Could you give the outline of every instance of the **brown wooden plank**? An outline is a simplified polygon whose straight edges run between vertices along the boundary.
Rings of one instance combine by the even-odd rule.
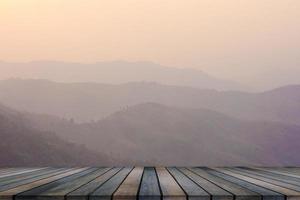
[[[178,184],[166,168],[162,167],[157,167],[156,170],[158,177],[160,185],[161,191],[162,191],[163,199],[168,200],[176,199],[177,200],[184,200],[186,199],[186,195],[185,193]]]
[[[120,200],[124,199],[129,200],[136,200],[140,183],[142,178],[144,168],[142,167],[135,167],[126,178],[122,184],[121,184],[117,190],[113,195],[113,200]]]

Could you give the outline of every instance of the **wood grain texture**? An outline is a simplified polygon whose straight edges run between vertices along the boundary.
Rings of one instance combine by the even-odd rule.
[[[231,182],[221,178],[208,173],[208,172],[203,169],[199,168],[190,168],[190,170],[202,177],[206,179],[223,189],[229,192],[234,195],[236,200],[260,200],[261,198],[259,194],[245,188],[239,185],[235,184]]]
[[[257,193],[261,195],[263,200],[283,200],[285,199],[284,195],[275,192],[271,190],[269,190],[263,187],[258,186],[249,182],[234,177],[218,171],[218,168],[213,168],[215,169],[207,169],[208,172],[214,175],[219,177],[236,184],[246,188]]]
[[[237,178],[241,179],[259,186],[262,187],[269,189],[278,193],[280,193],[286,196],[287,199],[292,200],[290,199],[300,200],[300,193],[293,190],[279,186],[274,184],[257,179],[252,177],[241,174],[226,168],[227,169],[217,169],[224,173]]]
[[[95,191],[98,188],[121,170],[121,168],[113,168],[107,171],[103,174],[90,182],[80,187],[67,195],[66,198],[68,200],[86,200],[88,199],[88,195]]]
[[[131,172],[133,168],[129,167],[130,168],[124,168],[121,170],[111,178],[92,193],[90,194],[89,199],[92,200],[111,200],[114,192],[115,192],[125,179],[130,172]]]
[[[139,195],[138,195],[140,200],[160,200],[161,196],[160,187],[159,189],[159,184],[156,172],[154,167],[146,167],[144,170],[143,177],[141,183],[140,192],[139,190]]]
[[[14,196],[20,193],[25,192],[34,188],[36,188],[48,183],[49,183],[67,176],[69,176],[73,174],[78,173],[82,171],[88,169],[86,168],[82,168],[78,169],[72,169],[68,170],[65,172],[60,173],[56,175],[54,175],[48,178],[43,179],[26,184],[22,185],[0,192],[0,200],[13,200]]]
[[[192,180],[206,191],[211,195],[213,200],[233,200],[234,198],[234,196],[230,193],[219,187],[207,180],[203,178],[186,168],[179,168],[180,172],[181,171]]]
[[[237,172],[238,173],[249,176],[249,177],[256,178],[256,179],[276,185],[286,188],[296,191],[300,192],[300,187],[295,185],[294,185],[284,182],[284,180],[280,181],[276,180],[273,178],[268,178],[262,175],[261,175],[249,170],[237,168],[235,168],[231,170],[233,170]]]
[[[159,200],[163,199],[172,200],[252,200],[300,200],[300,179],[297,174],[300,168],[293,167],[291,168],[277,168],[231,167],[214,168],[202,167],[155,167],[96,167],[74,168],[56,168],[49,167],[45,168],[0,168],[0,196],[0,200]]]
[[[126,178],[114,194],[113,196],[113,200],[120,200],[124,199],[129,200],[135,200],[137,196],[139,188],[143,173],[143,167],[135,167]]]
[[[38,168],[30,169],[26,168],[22,169],[23,168],[17,168],[19,169],[15,169],[11,172],[12,171],[4,172],[4,173],[0,175],[0,178],[8,177],[21,174],[29,172],[36,171],[44,168]]]
[[[57,180],[41,186],[27,191],[20,194],[16,195],[15,199],[19,200],[30,199],[41,199],[39,198],[48,199],[56,199],[60,200],[64,199],[64,195],[69,192],[75,189],[77,189],[79,183],[76,181],[81,178],[82,178],[83,184],[88,178],[88,180],[92,178],[93,178],[94,173],[98,170],[95,168],[89,168],[82,171],[63,178]]]
[[[182,200],[186,199],[186,195],[184,191],[181,188],[176,181],[168,171],[166,168],[162,167],[157,167],[156,170],[158,177],[162,193],[163,197],[163,199],[167,199],[167,200],[171,199]]]
[[[195,200],[208,200],[210,199],[210,195],[198,185],[181,172],[177,169],[173,167],[172,168],[168,168],[168,170],[172,175],[178,183],[183,189],[186,193],[188,197],[188,199]]]
[[[299,178],[300,180],[300,175],[295,174],[291,173],[290,173],[287,171],[282,171],[271,168],[254,168],[256,169],[264,171],[271,172],[275,174],[279,174],[291,177]]]
[[[249,167],[243,169],[249,170],[252,173],[256,175],[258,175],[263,176],[263,177],[272,179],[283,182],[295,185],[300,186],[300,179],[298,178],[275,173],[264,171],[258,169],[252,168],[247,168]]]
[[[49,171],[52,169],[50,168],[43,168],[45,169],[41,169],[27,172],[19,174],[12,175],[3,177],[0,178],[0,187],[4,185],[8,184],[12,182],[20,180],[25,179],[28,177],[31,177],[36,175],[37,174]]]
[[[63,169],[46,169],[48,170],[37,171],[39,172],[35,171],[35,173],[31,175],[33,176],[19,177],[15,177],[10,179],[10,177],[8,177],[9,179],[4,181],[2,186],[2,184],[1,183],[0,190],[1,191],[2,191],[10,189],[18,186],[21,185],[45,178],[48,177],[52,176],[54,174],[65,170]]]

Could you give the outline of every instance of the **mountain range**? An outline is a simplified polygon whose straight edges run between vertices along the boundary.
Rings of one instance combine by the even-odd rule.
[[[253,93],[233,91],[220,91],[181,86],[174,86],[145,82],[135,82],[123,84],[79,83],[62,83],[45,80],[33,79],[10,79],[0,81],[0,102],[6,106],[0,105],[0,166],[41,166],[50,165],[57,166],[92,165],[178,165],[239,165],[300,165],[300,160],[298,154],[300,147],[300,85],[292,85],[258,93]]]
[[[52,61],[32,61],[34,62],[22,63],[18,63],[0,62],[0,79],[6,79],[14,77],[23,78],[47,79],[59,82],[91,82],[111,84],[121,84],[129,82],[155,82],[168,85],[179,85],[200,88],[207,88],[219,90],[245,90],[250,88],[233,81],[225,80],[214,77],[200,70],[183,68],[177,68],[164,66],[151,62],[129,62],[123,61],[101,62],[90,64]]]
[[[211,110],[225,114],[229,116],[241,119],[280,122],[300,125],[300,85],[292,85],[258,93],[252,93],[233,91],[225,91],[207,90],[195,88],[179,86],[171,86],[145,82],[139,82],[115,85],[94,83],[61,83],[44,80],[37,80],[9,79],[0,81],[0,101],[6,105],[19,110],[37,113],[43,113],[53,115],[64,118],[72,118],[79,122],[85,122],[102,119],[114,113],[127,107],[143,103],[152,102],[165,105],[186,108],[202,108]]]
[[[6,166],[4,167],[14,166],[12,167],[21,166],[23,167],[28,166],[72,166],[79,166],[108,164],[111,162],[111,158],[104,156],[100,153],[96,153],[86,148],[82,145],[78,145],[66,141],[60,138],[54,133],[50,131],[42,131],[31,126],[29,121],[25,118],[23,113],[13,110],[0,104],[0,167]]]
[[[298,154],[300,147],[300,126],[275,122],[267,122],[239,120],[214,111],[203,109],[192,109],[167,106],[155,103],[146,103],[129,107],[113,114],[99,121],[79,124],[71,120],[61,119],[48,115],[24,114],[24,118],[35,128],[41,130],[55,132],[61,138],[66,141],[86,146],[89,150],[100,153],[113,158],[122,158],[115,165],[121,164],[132,165],[185,165],[187,164],[192,165],[300,165],[300,160]]]

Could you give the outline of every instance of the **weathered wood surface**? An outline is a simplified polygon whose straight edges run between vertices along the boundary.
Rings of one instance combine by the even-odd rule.
[[[288,200],[300,200],[300,168],[295,167],[291,168],[283,168],[239,167],[233,168],[227,167],[219,168],[197,167],[133,167],[96,167],[74,168],[60,168],[46,167],[44,168],[4,168],[0,169],[0,200],[29,200],[33,199],[44,200],[126,200],[134,200],[138,199],[145,200],[211,200]]]

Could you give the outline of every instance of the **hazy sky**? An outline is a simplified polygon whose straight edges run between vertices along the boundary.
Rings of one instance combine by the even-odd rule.
[[[271,70],[296,70],[300,68],[300,0],[294,0],[138,0],[0,0],[0,59],[7,61],[56,60],[88,62],[116,60],[127,60],[131,61],[144,60],[153,61],[165,65],[180,67],[198,68],[215,75],[240,80],[249,80],[259,72],[266,73]]]

